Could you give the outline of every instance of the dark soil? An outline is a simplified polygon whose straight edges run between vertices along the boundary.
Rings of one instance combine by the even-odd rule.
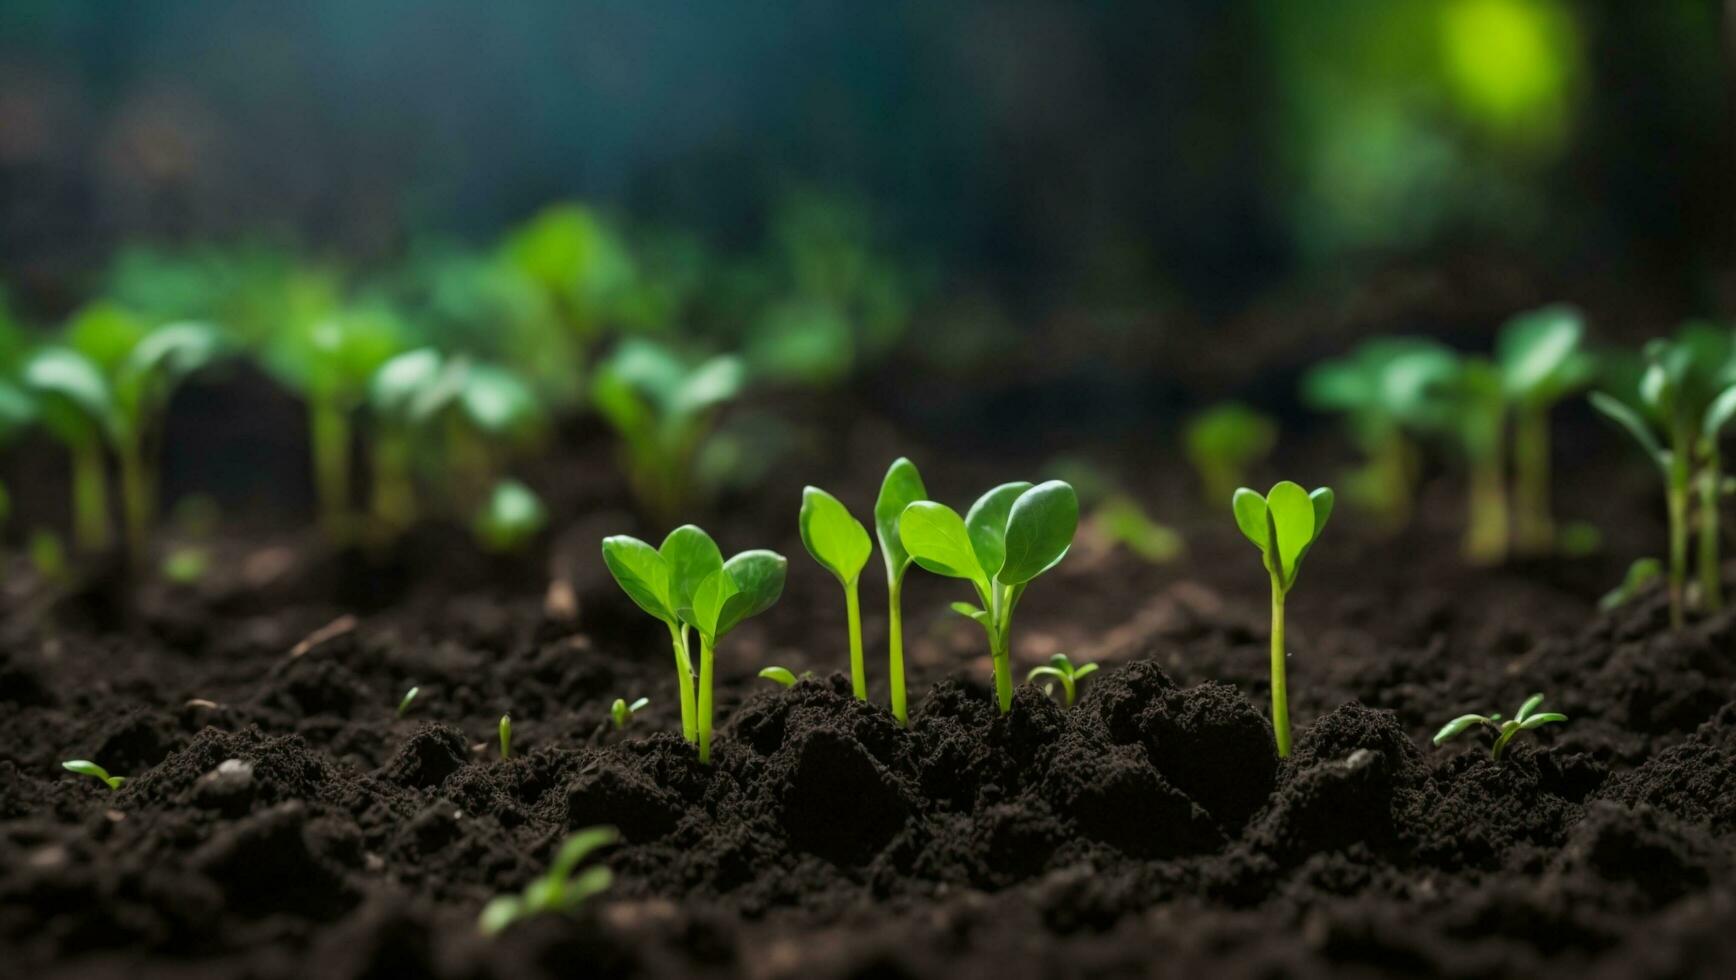
[[[1105,665],[1070,711],[1026,685],[1005,717],[993,711],[980,631],[943,611],[957,584],[918,575],[905,590],[914,715],[904,730],[885,711],[883,656],[871,657],[872,703],[848,697],[841,596],[774,514],[739,514],[725,550],[772,544],[793,559],[784,602],[726,639],[719,658],[720,734],[709,769],[678,736],[667,640],[603,576],[594,542],[627,518],[603,513],[552,543],[554,577],[473,557],[458,536],[422,535],[382,569],[353,557],[315,560],[291,546],[230,546],[200,589],[146,586],[133,604],[99,592],[53,599],[14,573],[0,639],[0,973],[11,976],[245,977],[836,976],[1733,976],[1736,967],[1736,616],[1715,616],[1671,635],[1656,593],[1603,617],[1594,602],[1651,527],[1645,498],[1618,502],[1637,516],[1600,558],[1475,571],[1459,564],[1445,518],[1396,541],[1368,541],[1340,518],[1290,599],[1295,756],[1279,761],[1266,717],[1265,579],[1251,550],[1211,514],[1190,536],[1190,557],[1160,568],[1082,542],[1066,564],[1031,588],[1015,629],[1016,658],[1027,668],[1058,649]],[[615,823],[614,888],[580,917],[532,919],[490,942],[474,926],[484,901],[532,881],[570,830]],[[1534,689],[1572,720],[1524,739],[1497,765],[1482,743],[1430,747],[1432,730],[1463,710],[1511,712]],[[118,793],[58,767],[82,756],[130,778]],[[608,702],[645,694],[653,703],[621,734],[607,722]],[[869,650],[883,652],[883,594],[864,586]],[[769,662],[818,674],[787,691],[753,677]],[[515,757],[499,760],[493,733],[503,711],[513,715]],[[412,683],[422,690],[404,719],[393,708]],[[779,527],[758,541],[738,528]]]

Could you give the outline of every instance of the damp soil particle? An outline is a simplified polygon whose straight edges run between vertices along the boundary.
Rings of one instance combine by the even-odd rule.
[[[452,543],[419,541],[379,579],[345,556],[288,573],[278,600],[192,593],[154,597],[141,614],[7,616],[0,661],[0,973],[37,976],[360,977],[725,976],[1503,976],[1569,972],[1597,977],[1733,976],[1736,957],[1736,616],[1711,617],[1672,635],[1652,594],[1606,616],[1595,611],[1597,587],[1617,578],[1617,564],[1466,571],[1446,541],[1341,542],[1311,558],[1309,581],[1292,602],[1294,755],[1278,759],[1267,717],[1263,581],[1239,540],[1194,536],[1187,566],[1062,567],[1021,608],[1014,648],[1025,668],[1051,651],[1018,647],[1022,636],[1104,663],[1071,709],[1024,685],[1006,716],[995,711],[979,632],[944,614],[944,584],[913,581],[905,600],[912,686],[908,728],[891,718],[877,665],[869,704],[849,696],[834,581],[796,572],[776,613],[747,624],[718,655],[718,733],[711,767],[681,740],[667,642],[604,578],[572,576],[553,605],[547,579],[483,563],[429,558]],[[532,882],[570,831],[602,822],[619,827],[610,893],[576,916],[535,918],[487,941],[474,928],[483,903]],[[1535,689],[1572,721],[1528,734],[1498,764],[1472,739],[1437,750],[1426,739],[1444,718],[1470,710],[1508,710]],[[118,792],[58,770],[60,759],[85,757],[129,778]],[[607,720],[609,702],[645,695],[652,703],[622,732]],[[770,661],[814,674],[785,690],[753,676]],[[494,726],[512,713],[513,756],[500,758]],[[883,622],[868,610],[869,649],[883,651]],[[408,718],[393,709],[410,685],[422,690]]]

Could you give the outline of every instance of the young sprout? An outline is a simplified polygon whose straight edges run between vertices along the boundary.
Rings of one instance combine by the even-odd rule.
[[[693,466],[702,444],[710,434],[716,409],[735,398],[745,380],[743,366],[735,356],[717,356],[693,365],[663,346],[636,337],[620,344],[596,370],[591,395],[599,412],[619,436],[631,490],[650,516],[665,521],[681,510],[694,492]]]
[[[638,711],[648,705],[649,701],[648,697],[641,697],[629,704],[625,699],[617,698],[611,706],[611,717],[617,730],[624,730],[627,725]]]
[[[806,550],[841,583],[845,594],[853,695],[860,700],[868,699],[862,642],[858,586],[860,575],[872,552],[872,544],[862,523],[854,518],[843,504],[830,494],[816,487],[809,486],[804,489],[799,518],[800,535]]]
[[[482,509],[473,521],[472,529],[479,543],[487,550],[498,553],[520,552],[547,526],[547,513],[540,499],[529,487],[514,479],[507,478],[497,482]]]
[[[1291,745],[1291,733],[1287,702],[1286,654],[1284,640],[1284,602],[1297,577],[1303,559],[1322,532],[1332,512],[1334,497],[1332,489],[1323,487],[1310,493],[1294,482],[1283,481],[1275,485],[1265,497],[1248,488],[1239,488],[1231,498],[1237,527],[1260,551],[1271,581],[1271,640],[1270,655],[1273,726],[1279,757],[1288,757]]]
[[[1721,609],[1718,506],[1723,480],[1718,442],[1723,428],[1736,413],[1736,340],[1729,331],[1702,324],[1689,324],[1672,340],[1655,340],[1646,346],[1647,365],[1639,385],[1637,407],[1599,390],[1589,395],[1592,407],[1627,431],[1655,463],[1665,483],[1669,536],[1669,584],[1672,625],[1679,627],[1685,621],[1690,495],[1697,483],[1699,494],[1699,599],[1708,612]]]
[[[1631,563],[1620,584],[1599,599],[1599,608],[1605,612],[1609,612],[1632,600],[1663,576],[1663,563],[1651,556],[1637,559]]]
[[[1507,403],[1500,367],[1483,358],[1466,357],[1457,361],[1457,371],[1446,386],[1445,397],[1450,409],[1447,426],[1464,456],[1468,471],[1468,508],[1462,551],[1468,560],[1477,564],[1495,564],[1505,559],[1508,549],[1510,520],[1505,470],[1505,438]]]
[[[498,736],[500,756],[502,760],[511,759],[511,738],[512,730],[510,718],[510,714],[502,714],[498,726]]]
[[[478,925],[485,935],[493,936],[520,920],[544,913],[574,914],[588,900],[608,888],[613,880],[611,871],[603,865],[595,865],[579,872],[579,865],[594,852],[618,841],[619,835],[615,827],[599,826],[578,831],[564,840],[546,874],[531,883],[520,895],[505,895],[494,898],[483,908]]]
[[[1277,426],[1270,418],[1239,402],[1221,402],[1193,415],[1184,426],[1184,442],[1189,460],[1199,476],[1207,498],[1215,505],[1242,484],[1248,468],[1261,462],[1270,454],[1277,442]]]
[[[889,675],[891,710],[900,725],[908,725],[908,713],[904,666],[901,603],[902,581],[912,562],[912,557],[904,545],[900,532],[900,516],[910,504],[926,499],[927,492],[917,468],[909,459],[901,457],[892,463],[883,479],[874,510],[877,537],[886,568],[888,589]]]
[[[1491,760],[1499,761],[1506,747],[1519,732],[1533,730],[1547,724],[1567,721],[1566,716],[1558,713],[1536,713],[1544,698],[1543,693],[1536,693],[1527,699],[1512,719],[1503,721],[1498,713],[1489,715],[1468,714],[1457,717],[1441,728],[1433,738],[1434,744],[1438,746],[1479,725],[1491,731],[1495,737],[1491,753]]]
[[[606,537],[602,546],[605,563],[621,588],[642,609],[668,626],[675,651],[684,737],[698,744],[701,761],[708,762],[712,727],[713,662],[716,642],[741,622],[771,607],[782,593],[788,562],[775,552],[756,550],[742,552],[725,562],[712,538],[696,526],[686,525],[670,533],[659,550],[629,535]],[[700,634],[701,658],[696,695],[688,642],[689,629]]]
[[[1514,541],[1521,553],[1541,554],[1553,551],[1556,543],[1550,504],[1550,444],[1548,414],[1553,405],[1590,382],[1594,370],[1592,357],[1580,348],[1584,330],[1583,315],[1574,307],[1557,304],[1517,316],[1504,327],[1496,345],[1504,396],[1513,405],[1515,421],[1513,456],[1515,476],[1514,503]]]
[[[44,427],[68,449],[71,458],[72,538],[77,550],[87,553],[106,552],[112,545],[112,531],[109,514],[109,491],[104,450],[113,400],[108,383],[92,360],[67,347],[51,347],[40,350],[25,363],[21,379],[36,399]]]
[[[789,669],[779,666],[767,666],[758,672],[758,677],[772,681],[786,688],[793,687],[799,678]]]
[[[396,711],[397,717],[402,718],[406,715],[412,703],[419,693],[419,687],[413,686],[405,692],[398,705]]]
[[[101,766],[92,761],[84,760],[71,760],[62,763],[63,768],[71,772],[92,777],[100,780],[112,790],[118,790],[124,782],[126,777],[112,776]]]
[[[1010,631],[1013,613],[1029,582],[1054,567],[1066,556],[1078,526],[1078,500],[1072,485],[1054,480],[1033,486],[1023,482],[1006,483],[983,494],[962,518],[948,506],[927,500],[910,503],[901,514],[898,531],[906,551],[917,564],[934,574],[967,580],[973,585],[981,606],[955,602],[951,609],[978,622],[987,633],[992,657],[998,706],[1003,714],[1011,710],[1013,691],[1010,657]]]
[[[1096,663],[1085,664],[1075,667],[1064,653],[1057,653],[1051,657],[1049,663],[1032,669],[1027,676],[1027,682],[1033,682],[1039,677],[1049,678],[1060,683],[1064,693],[1064,703],[1066,707],[1072,707],[1076,699],[1078,682],[1087,676],[1097,671],[1098,667]],[[1050,693],[1053,684],[1045,685],[1045,693]]]

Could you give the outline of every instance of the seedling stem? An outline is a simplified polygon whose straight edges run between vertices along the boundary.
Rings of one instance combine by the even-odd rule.
[[[1277,572],[1270,575],[1272,592],[1270,654],[1272,717],[1278,754],[1282,758],[1289,757],[1291,746],[1291,730],[1287,704],[1287,660],[1285,651],[1284,586]]]

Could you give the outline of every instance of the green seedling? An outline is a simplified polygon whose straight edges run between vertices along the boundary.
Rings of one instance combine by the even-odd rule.
[[[1057,653],[1051,657],[1049,663],[1032,669],[1027,676],[1027,682],[1033,682],[1040,677],[1047,678],[1060,683],[1064,694],[1064,703],[1066,707],[1072,707],[1077,697],[1077,685],[1085,677],[1097,671],[1099,666],[1095,663],[1085,664],[1075,667],[1065,654]],[[1045,685],[1045,693],[1051,693],[1053,683]]]
[[[503,761],[511,758],[511,744],[512,728],[509,714],[502,714],[498,726],[498,737],[500,756]]]
[[[1108,545],[1123,547],[1139,558],[1152,564],[1163,564],[1178,558],[1185,550],[1185,542],[1176,530],[1153,519],[1141,504],[1124,493],[1117,492],[1095,507],[1086,522],[1091,532]]]
[[[1664,572],[1663,563],[1653,557],[1644,557],[1631,563],[1620,584],[1599,599],[1599,608],[1608,613],[1634,599],[1663,577]]]
[[[767,666],[758,672],[758,677],[772,681],[786,688],[793,687],[799,678],[789,669],[779,666]]]
[[[170,582],[184,586],[194,586],[205,578],[210,568],[210,554],[204,547],[195,545],[179,545],[174,547],[164,556],[160,568],[163,577]]]
[[[406,691],[397,706],[396,713],[397,717],[402,718],[406,715],[415,699],[419,693],[419,687],[413,686]]]
[[[590,342],[621,314],[621,308],[631,292],[637,277],[632,255],[618,231],[599,213],[576,202],[562,202],[547,207],[507,234],[499,246],[500,257],[536,285],[549,300],[566,329],[581,342]]]
[[[613,880],[611,870],[599,864],[580,871],[578,866],[596,851],[615,843],[620,837],[615,827],[599,826],[578,831],[564,840],[546,874],[531,883],[520,895],[505,895],[494,898],[484,907],[479,920],[480,929],[485,935],[494,936],[519,921],[544,913],[574,914],[591,898],[608,889]]]
[[[1499,761],[1508,744],[1522,731],[1533,730],[1547,724],[1566,722],[1566,716],[1558,713],[1538,713],[1537,709],[1544,699],[1543,693],[1536,693],[1527,699],[1512,719],[1503,721],[1500,714],[1482,715],[1468,714],[1457,717],[1442,727],[1433,738],[1434,744],[1438,746],[1477,726],[1482,726],[1495,734],[1491,755],[1492,761]]]
[[[1444,426],[1464,457],[1467,468],[1468,506],[1462,550],[1467,560],[1477,564],[1496,564],[1506,558],[1510,534],[1510,513],[1505,471],[1505,437],[1508,403],[1500,368],[1487,359],[1467,357],[1455,361],[1455,372],[1443,386],[1442,394],[1448,409]]]
[[[1199,477],[1207,499],[1214,506],[1245,482],[1245,471],[1266,459],[1277,443],[1277,426],[1270,418],[1239,402],[1224,402],[1212,406],[1193,416],[1186,422],[1183,438],[1189,460]]]
[[[1054,480],[1033,486],[1023,482],[1005,483],[980,496],[964,518],[943,504],[924,500],[909,504],[901,514],[898,531],[905,550],[918,565],[935,574],[970,581],[982,606],[954,602],[951,609],[981,624],[989,639],[999,709],[1003,714],[1011,710],[1013,691],[1010,657],[1010,631],[1013,613],[1029,582],[1054,567],[1066,556],[1078,527],[1078,500],[1072,485]]]
[[[635,714],[649,704],[649,699],[641,696],[630,704],[624,699],[616,698],[611,707],[611,717],[617,730],[624,730]]]
[[[35,397],[44,425],[69,448],[73,458],[74,528],[76,541],[84,551],[104,551],[111,542],[103,445],[112,447],[120,463],[122,507],[127,547],[133,560],[143,562],[156,503],[155,469],[163,420],[171,396],[184,379],[215,361],[225,350],[218,332],[209,325],[191,322],[173,323],[152,329],[129,312],[109,304],[95,304],[77,313],[65,331],[66,345],[40,349],[23,367],[23,382]]]
[[[63,768],[71,772],[96,778],[113,790],[118,790],[125,781],[126,777],[112,776],[102,767],[94,762],[86,760],[71,760],[62,763]]]
[[[712,430],[717,409],[737,396],[744,382],[743,366],[736,357],[723,355],[692,364],[664,346],[637,337],[621,343],[598,368],[592,386],[592,401],[619,438],[631,491],[650,516],[665,521],[681,511],[694,495],[693,463]]]
[[[67,585],[71,580],[70,569],[65,545],[60,534],[49,528],[36,528],[31,533],[26,547],[31,565],[44,582],[57,587]]]
[[[1569,305],[1554,305],[1517,316],[1504,327],[1496,345],[1503,393],[1514,412],[1513,460],[1515,479],[1513,500],[1514,544],[1524,554],[1542,554],[1555,550],[1556,534],[1550,504],[1550,438],[1548,414],[1552,406],[1590,382],[1595,371],[1592,357],[1581,348],[1584,331],[1583,314]]]
[[[522,552],[547,525],[547,513],[539,497],[523,483],[509,478],[497,482],[486,503],[473,521],[473,531],[479,543],[487,550],[498,553]]]
[[[1286,596],[1295,583],[1301,563],[1326,526],[1334,505],[1333,490],[1323,487],[1310,493],[1294,482],[1283,481],[1275,485],[1265,497],[1248,488],[1239,488],[1231,499],[1237,527],[1259,549],[1271,583],[1271,639],[1270,656],[1273,724],[1279,757],[1288,757],[1291,746],[1291,732],[1287,701],[1287,683],[1284,610]]]
[[[888,589],[889,675],[891,710],[900,725],[908,725],[908,714],[904,664],[901,601],[902,583],[913,559],[903,542],[900,532],[900,519],[905,509],[912,504],[926,499],[927,492],[917,468],[909,459],[901,457],[892,463],[883,479],[874,510],[876,535],[886,568]]]
[[[1665,484],[1669,537],[1669,584],[1672,626],[1685,623],[1691,493],[1698,488],[1699,520],[1699,600],[1707,611],[1722,609],[1718,507],[1724,480],[1718,441],[1725,426],[1736,413],[1736,338],[1730,331],[1703,324],[1689,324],[1672,340],[1654,340],[1645,349],[1647,365],[1639,383],[1636,405],[1599,390],[1590,394],[1591,405],[1630,434],[1657,466]]]
[[[668,625],[676,657],[684,737],[698,744],[701,762],[709,762],[712,727],[714,653],[717,641],[745,620],[770,608],[782,593],[788,565],[783,556],[764,550],[745,551],[723,562],[718,545],[700,528],[687,524],[670,533],[659,550],[629,535],[606,537],[602,546],[605,563],[621,588],[641,609]],[[701,655],[696,694],[689,650],[689,629],[700,634]]]
[[[804,489],[799,521],[801,539],[809,554],[839,580],[845,594],[853,695],[860,700],[867,700],[867,685],[865,672],[858,587],[860,575],[872,552],[872,545],[864,525],[852,516],[844,505],[830,494],[816,487],[809,486]]]
[[[1417,338],[1380,338],[1366,342],[1346,357],[1321,362],[1304,375],[1302,396],[1314,409],[1344,415],[1349,434],[1367,458],[1366,464],[1346,476],[1347,497],[1377,516],[1387,531],[1400,529],[1410,521],[1419,462],[1414,438],[1438,431],[1451,412],[1442,397],[1457,371],[1457,360],[1453,352],[1434,342]]]

